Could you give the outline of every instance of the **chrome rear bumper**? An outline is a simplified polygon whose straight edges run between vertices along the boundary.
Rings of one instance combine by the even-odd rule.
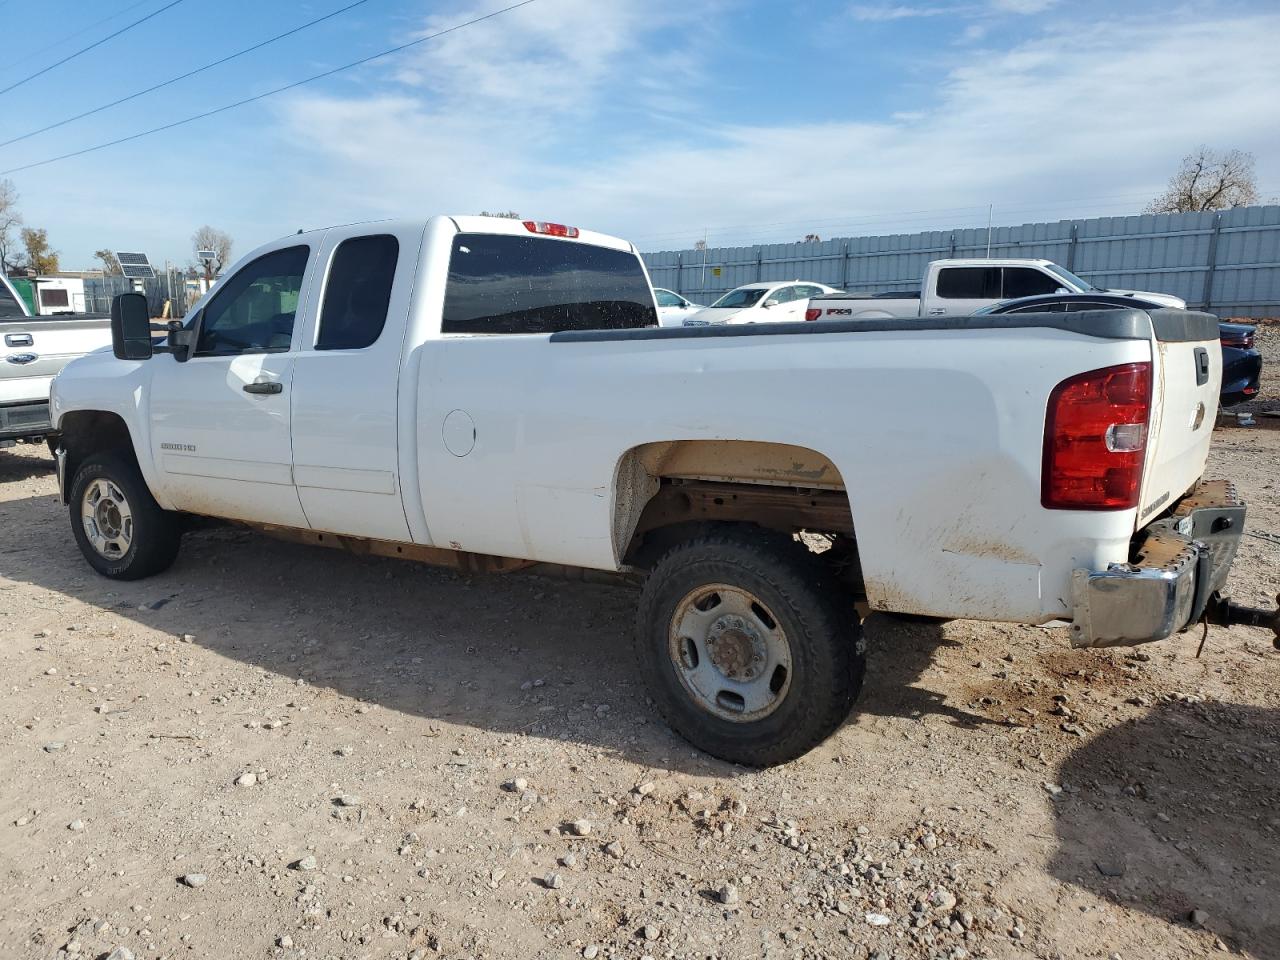
[[[1072,582],[1073,622],[1071,632],[1073,647],[1129,645],[1164,639],[1201,620],[1213,596],[1224,586],[1244,528],[1246,508],[1229,481],[1202,482],[1176,505],[1172,512],[1139,532],[1135,538],[1134,563],[1114,563],[1105,571],[1075,570]]]

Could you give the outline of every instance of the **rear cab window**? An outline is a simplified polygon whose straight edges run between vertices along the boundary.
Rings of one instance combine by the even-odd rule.
[[[22,319],[26,319],[26,315],[22,305],[17,300],[6,284],[0,282],[0,321]]]
[[[448,334],[546,334],[564,331],[631,329],[658,326],[654,297],[639,258],[631,252],[548,237],[464,233],[454,236],[444,302],[442,332]]]
[[[940,270],[937,281],[936,294],[939,298],[968,300],[981,299],[1002,300],[1000,295],[1001,281],[1000,269],[996,267],[948,267]]]

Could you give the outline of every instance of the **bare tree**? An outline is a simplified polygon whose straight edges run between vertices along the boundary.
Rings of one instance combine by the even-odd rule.
[[[10,266],[14,265],[11,260],[11,255],[18,241],[17,232],[23,222],[17,206],[19,196],[12,180],[0,180],[0,275],[7,273]]]
[[[513,219],[517,220],[522,219],[520,213],[513,211],[497,212],[481,211],[480,216]]]
[[[704,239],[700,239],[694,242],[694,249],[698,251],[706,251],[708,248],[707,241]]]
[[[59,253],[50,247],[46,229],[24,228],[21,231],[21,239],[25,250],[27,267],[39,275],[47,275],[55,273],[59,270]]]
[[[814,233],[810,233],[805,235],[803,242],[809,243],[810,242],[821,242],[821,238],[818,234]]]
[[[210,262],[204,262],[203,267],[205,279],[211,281],[229,263],[233,242],[231,236],[225,232],[205,224],[195,231],[192,237],[193,251],[198,255],[201,250],[213,251],[214,259]]]
[[[1219,152],[1201,144],[1194,153],[1184,157],[1180,168],[1170,180],[1165,191],[1147,206],[1145,213],[1201,212],[1246,206],[1258,202],[1258,193],[1253,154],[1235,149]]]
[[[94,253],[94,257],[101,262],[104,275],[111,276],[117,276],[122,275],[122,270],[114,252],[105,248],[99,250]]]

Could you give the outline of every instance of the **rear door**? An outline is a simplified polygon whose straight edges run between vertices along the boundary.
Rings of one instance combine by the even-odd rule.
[[[293,481],[290,442],[290,410],[296,315],[305,308],[314,250],[310,244],[300,243],[268,252],[250,261],[218,285],[217,291],[197,316],[198,342],[192,357],[182,364],[166,353],[151,359],[150,417],[153,462],[158,465],[163,491],[173,508],[206,515],[303,527],[307,526]]]
[[[411,540],[402,501],[398,457],[397,406],[400,363],[413,284],[424,228],[380,224],[375,233],[367,226],[327,231],[318,257],[323,277],[316,300],[319,314],[306,325],[294,368],[292,438],[295,482],[310,526],[322,531],[389,540]]]
[[[933,296],[926,305],[925,316],[964,316],[1001,299],[1001,268],[991,266],[946,266],[938,269]]]

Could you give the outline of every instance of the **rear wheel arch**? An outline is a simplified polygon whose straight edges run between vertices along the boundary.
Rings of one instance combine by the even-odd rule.
[[[697,536],[719,523],[749,524],[789,535],[803,531],[826,534],[851,546],[855,540],[852,509],[843,477],[832,459],[813,449],[794,445],[756,441],[685,440],[648,443],[631,448],[621,457],[615,475],[613,538],[619,562],[648,568],[675,542]]]

